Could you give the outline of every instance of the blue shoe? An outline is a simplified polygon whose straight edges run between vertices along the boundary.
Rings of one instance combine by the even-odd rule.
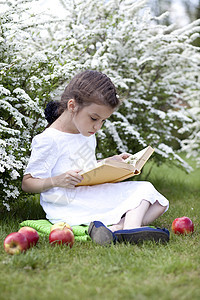
[[[136,244],[140,242],[148,240],[158,242],[165,243],[169,241],[169,231],[165,228],[158,228],[146,227],[143,227],[134,229],[127,230],[123,230],[115,231],[114,234],[115,235],[118,242],[122,242],[127,243]]]
[[[103,245],[108,245],[112,243],[115,243],[116,239],[116,238],[113,232],[106,227],[102,222],[98,221],[95,221],[91,222],[88,229],[88,233],[92,240],[98,244]]]

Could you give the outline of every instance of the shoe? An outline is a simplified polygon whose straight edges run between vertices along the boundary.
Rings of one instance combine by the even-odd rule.
[[[149,240],[152,241],[158,242],[165,243],[169,241],[169,231],[165,228],[158,228],[146,227],[142,227],[140,228],[133,229],[127,230],[123,230],[115,231],[114,234],[115,235],[118,242],[123,242],[127,243],[136,244],[140,242]]]
[[[98,244],[103,245],[108,245],[112,243],[115,243],[116,239],[116,238],[113,232],[106,227],[102,222],[98,221],[93,221],[95,222],[91,222],[88,229],[88,233],[92,240]]]

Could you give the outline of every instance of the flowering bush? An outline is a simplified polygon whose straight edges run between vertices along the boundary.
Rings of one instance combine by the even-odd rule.
[[[69,67],[71,60],[78,62],[76,69],[84,69],[88,68],[100,70],[110,76],[117,88],[119,95],[123,102],[119,110],[112,115],[98,135],[98,156],[102,157],[122,151],[135,152],[150,143],[155,149],[154,159],[159,164],[163,162],[172,162],[188,171],[192,168],[175,153],[174,149],[181,147],[181,138],[190,135],[192,129],[189,125],[193,123],[193,116],[187,114],[187,107],[192,99],[196,97],[200,86],[196,79],[195,74],[199,72],[199,50],[190,44],[198,36],[200,19],[180,29],[171,26],[161,25],[166,14],[159,17],[153,17],[150,10],[144,7],[145,1],[91,1],[72,1],[65,0],[65,5],[71,8],[66,11],[67,24],[60,23],[56,31],[64,33],[59,35],[59,39],[53,41],[56,51],[64,51],[60,61],[64,68]],[[58,46],[61,42],[60,50]]]
[[[189,130],[191,131],[191,135],[187,138],[182,140],[181,143],[181,149],[187,153],[187,157],[191,157],[196,160],[197,166],[198,167],[200,167],[200,108],[199,97],[198,93],[196,97],[194,100],[191,105],[190,109],[188,109],[188,114],[193,120],[193,121],[189,126]]]
[[[66,14],[64,18],[41,14],[36,15],[32,13],[30,4],[35,1],[28,0],[23,2],[5,1],[5,9],[1,13],[0,64],[1,68],[0,103],[1,112],[0,121],[0,153],[1,157],[0,170],[1,175],[0,184],[0,201],[7,209],[21,198],[21,180],[23,171],[30,153],[30,143],[33,136],[43,130],[46,124],[44,120],[43,110],[47,101],[59,97],[64,85],[79,71],[87,69],[96,69],[107,74],[116,85],[119,96],[123,101],[121,106],[106,123],[98,135],[98,157],[104,157],[124,151],[133,153],[150,144],[155,148],[154,158],[157,163],[170,162],[189,170],[188,164],[179,157],[174,150],[175,146],[180,147],[182,143],[182,137],[189,137],[194,130],[198,130],[199,123],[194,123],[197,114],[188,114],[188,107],[195,99],[200,86],[195,77],[199,72],[199,54],[197,50],[191,43],[199,30],[199,21],[196,21],[181,29],[176,29],[172,26],[162,25],[162,19],[166,16],[153,17],[150,10],[145,5],[145,1],[123,0],[119,1],[71,0],[60,1],[64,6]]]
[[[1,13],[1,18],[0,55],[0,109],[1,113],[0,118],[0,209],[3,205],[10,211],[10,205],[18,204],[21,194],[21,182],[23,171],[30,153],[30,141],[35,134],[43,129],[46,124],[44,120],[44,116],[42,108],[49,99],[49,92],[53,89],[53,85],[56,80],[53,76],[53,65],[50,57],[46,51],[39,49],[39,42],[33,46],[31,42],[33,38],[32,25],[23,22],[23,14],[25,21],[27,16],[25,6],[26,2],[16,5],[16,3],[8,2],[4,12]],[[36,19],[31,21],[37,25]]]

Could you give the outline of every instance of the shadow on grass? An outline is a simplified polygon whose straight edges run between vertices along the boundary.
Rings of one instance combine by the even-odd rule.
[[[29,219],[35,220],[36,219],[45,219],[46,217],[45,213],[42,208],[40,204],[39,195],[28,195],[24,200],[15,205],[15,207],[10,211],[4,210],[6,211],[1,212],[1,218],[3,221],[8,220],[16,220],[19,222]]]

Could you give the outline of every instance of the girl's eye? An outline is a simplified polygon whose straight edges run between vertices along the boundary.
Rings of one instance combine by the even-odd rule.
[[[95,121],[98,119],[91,117],[92,120]]]

